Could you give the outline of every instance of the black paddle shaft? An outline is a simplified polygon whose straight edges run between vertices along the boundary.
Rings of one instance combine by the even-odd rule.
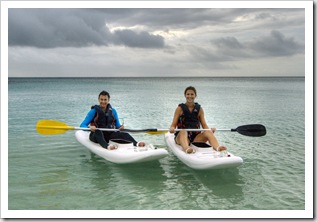
[[[235,131],[243,135],[255,137],[258,137],[266,135],[266,130],[265,126],[264,126],[260,124],[250,124],[248,125],[244,125],[240,126],[235,129],[231,129],[231,131]]]

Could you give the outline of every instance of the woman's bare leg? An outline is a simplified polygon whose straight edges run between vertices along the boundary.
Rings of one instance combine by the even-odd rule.
[[[213,148],[214,149],[219,151],[226,150],[226,147],[222,146],[220,146],[218,141],[213,132],[208,130],[209,131],[205,131],[202,133],[197,135],[195,139],[194,138],[194,142],[206,142],[208,141]]]
[[[183,130],[181,130],[178,134],[176,138],[176,143],[182,146],[182,147],[184,151],[184,152],[188,153],[192,153],[195,151],[190,147],[189,146],[190,140],[189,142],[187,131]]]

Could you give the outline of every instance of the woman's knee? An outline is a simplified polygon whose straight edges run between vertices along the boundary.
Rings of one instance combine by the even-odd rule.
[[[182,129],[183,130],[179,131],[179,136],[182,137],[187,137],[188,134],[186,130]]]
[[[203,135],[207,138],[214,137],[214,133],[210,130],[207,130],[203,132],[202,135]]]
[[[188,134],[186,130],[183,130],[179,131],[179,132],[177,136],[176,135],[175,141],[177,144],[181,144],[181,141],[187,141],[189,144]]]

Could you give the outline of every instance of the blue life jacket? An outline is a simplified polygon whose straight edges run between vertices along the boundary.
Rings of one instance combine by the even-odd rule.
[[[178,105],[183,109],[183,113],[179,118],[179,120],[177,126],[179,128],[181,128],[186,129],[184,128],[191,129],[199,129],[200,127],[200,122],[198,118],[198,116],[200,109],[201,106],[197,103],[196,102],[193,110],[191,113],[187,106],[183,103]]]
[[[95,117],[91,123],[91,125],[93,125],[97,127],[98,128],[115,128],[115,120],[116,122],[114,115],[112,111],[112,107],[109,103],[106,108],[105,112],[101,109],[100,105],[96,105],[91,107],[91,109],[95,109],[96,111]]]

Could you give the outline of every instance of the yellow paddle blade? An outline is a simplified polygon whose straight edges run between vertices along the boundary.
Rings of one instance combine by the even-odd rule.
[[[48,135],[60,134],[64,133],[69,130],[73,130],[76,128],[74,127],[69,126],[65,123],[53,120],[39,120],[36,125],[36,131],[41,134]]]
[[[148,131],[145,133],[153,135],[158,135],[165,134],[169,131]]]

